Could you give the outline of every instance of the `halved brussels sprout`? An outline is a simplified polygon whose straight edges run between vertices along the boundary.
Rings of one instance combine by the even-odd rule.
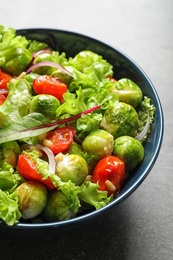
[[[54,190],[50,192],[46,206],[43,211],[43,216],[46,221],[58,221],[67,220],[71,218],[75,217],[76,213],[70,208],[70,204],[67,197],[66,196],[62,191],[56,190]]]
[[[26,81],[30,83],[30,86],[33,82],[35,78],[36,79],[39,75],[40,74],[32,73],[33,72],[30,73],[25,75],[24,78]]]
[[[4,162],[8,163],[9,164],[14,167],[16,167],[17,162],[19,154],[20,154],[20,148],[17,142],[13,141],[9,142],[6,142],[0,145],[0,165]],[[2,159],[1,157],[2,155]]]
[[[118,80],[113,86],[111,89],[111,92],[115,92],[118,95],[119,99],[120,102],[124,102],[133,106],[134,107],[136,107],[141,103],[143,95],[141,90],[136,83],[135,83],[129,79],[125,78]]]
[[[144,157],[144,148],[140,142],[136,139],[132,137],[128,136],[122,136],[115,139],[114,144],[113,154],[117,156],[123,161],[124,161],[126,168],[127,171],[133,170],[143,159]]]
[[[139,122],[138,115],[135,109],[130,105],[123,102],[117,102],[115,103],[110,103],[104,114],[101,122],[100,127],[114,136],[114,139],[120,136],[126,135],[130,136],[134,134],[137,129]]]
[[[56,162],[56,174],[60,177],[62,181],[66,182],[70,180],[77,185],[80,185],[85,179],[88,174],[88,167],[86,162],[84,158],[78,155],[74,154],[66,154],[58,153],[55,158]]]
[[[98,159],[96,155],[91,153],[89,153],[83,150],[82,145],[75,142],[73,142],[70,146],[68,150],[68,153],[71,154],[76,154],[82,157],[86,160],[88,167],[88,174],[91,174],[93,170],[93,169],[98,161]]]
[[[113,150],[114,139],[112,135],[104,130],[100,129],[99,129],[92,131],[84,140],[82,144],[83,149],[87,152],[93,154],[94,154],[100,159],[106,156],[111,154]]]
[[[31,101],[30,108],[30,112],[37,112],[42,114],[46,117],[50,119],[52,119],[56,118],[56,110],[60,105],[60,104],[59,100],[55,97],[51,95],[45,94],[40,94],[35,96],[34,96],[32,100]]]
[[[40,214],[46,205],[47,201],[47,191],[44,185],[36,181],[26,181],[16,188],[17,193],[18,191],[19,201],[19,209],[22,215],[22,218],[25,219],[30,219],[35,217]]]

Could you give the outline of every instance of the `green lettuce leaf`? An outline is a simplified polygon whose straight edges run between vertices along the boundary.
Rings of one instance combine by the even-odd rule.
[[[32,54],[27,48],[28,42],[26,38],[22,36],[18,36],[16,35],[16,31],[12,28],[10,28],[6,29],[5,26],[0,25],[0,68],[12,75],[17,76],[26,69],[28,65],[29,65],[32,58]]]
[[[80,52],[73,58],[70,58],[69,60],[69,64],[71,65],[79,71],[86,74],[90,74],[94,71],[98,79],[102,79],[103,75],[106,75],[103,77],[111,76],[113,73],[113,66],[105,60],[104,60],[102,56],[95,53],[89,50],[85,50]]]
[[[6,190],[11,191],[15,189],[18,186],[22,179],[18,172],[15,172],[12,166],[9,164],[5,162],[4,163],[2,169],[0,169],[0,189],[4,191]]]
[[[17,223],[18,223],[19,219],[21,218],[21,214],[19,210],[18,201],[18,196],[17,192],[10,193],[8,192],[2,191],[0,188],[0,219],[2,219],[7,225],[11,226]]]
[[[27,48],[31,53],[35,53],[44,49],[48,49],[48,45],[46,43],[37,41],[38,40],[29,40],[31,39],[28,40],[28,44]]]
[[[96,93],[100,92],[101,87],[102,88],[107,88],[112,84],[108,77],[109,76],[113,75],[112,65],[105,60],[99,55],[91,51],[86,50],[77,54],[74,58],[70,58],[68,62],[69,69],[70,71],[73,75],[74,80],[70,83],[69,88],[70,92],[76,91],[80,86],[82,89],[89,88],[93,88]]]
[[[10,81],[8,85],[9,91],[8,95],[5,101],[0,107],[0,126],[2,127],[12,122],[16,122],[20,121],[22,117],[23,117],[29,113],[29,108],[32,95],[31,94],[31,87],[29,83],[25,80],[21,79],[17,79],[19,80],[14,80]]]
[[[137,130],[137,133],[140,133],[144,128],[148,119],[148,113],[149,111],[150,121],[150,125],[146,135],[145,135],[141,141],[142,142],[144,142],[147,138],[150,132],[152,124],[153,124],[154,120],[155,111],[156,109],[154,105],[152,104],[151,103],[151,99],[149,97],[145,96],[144,96],[143,100],[137,109],[137,111],[139,119],[139,126]]]
[[[50,177],[54,185],[65,194],[69,202],[68,204],[69,204],[72,211],[76,213],[80,210],[79,209],[81,206],[79,198],[80,191],[80,187],[75,185],[71,180],[70,180],[66,182],[62,182],[58,175],[52,174]]]
[[[106,191],[99,191],[98,188],[99,187],[98,184],[93,183],[89,181],[87,181],[83,183],[80,188],[79,198],[85,202],[95,207],[97,210],[103,207],[110,202],[113,198],[113,196],[108,197]]]

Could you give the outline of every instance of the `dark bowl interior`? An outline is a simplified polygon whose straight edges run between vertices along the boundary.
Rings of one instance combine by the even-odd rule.
[[[139,85],[143,92],[143,94],[148,96],[151,98],[152,102],[156,108],[155,119],[154,123],[153,123],[150,135],[144,146],[145,150],[145,155],[144,159],[140,165],[130,176],[122,188],[121,191],[115,199],[109,204],[103,208],[69,220],[59,222],[47,223],[36,223],[34,224],[20,223],[11,228],[26,229],[38,229],[54,227],[62,227],[70,225],[74,225],[80,222],[88,220],[98,216],[102,213],[111,212],[108,210],[114,207],[134,192],[150,172],[156,161],[161,147],[164,127],[162,107],[157,93],[153,85],[147,76],[137,64],[125,54],[115,48],[97,40],[77,33],[52,29],[23,29],[17,30],[17,34],[25,36],[30,39],[34,39],[45,42],[53,49],[67,54],[67,57],[72,57],[82,50],[86,49],[91,50],[103,56],[103,58],[112,64],[114,68],[114,75],[117,80],[124,77],[131,79]]]

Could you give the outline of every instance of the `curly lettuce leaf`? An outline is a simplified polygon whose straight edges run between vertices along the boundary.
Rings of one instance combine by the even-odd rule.
[[[150,132],[151,126],[154,121],[155,110],[156,110],[155,106],[152,104],[151,103],[151,99],[149,97],[145,96],[144,96],[143,100],[137,109],[138,116],[139,118],[139,128],[138,126],[137,133],[138,133],[142,132],[147,122],[148,117],[148,113],[149,111],[150,121],[150,125],[148,129],[147,133],[143,138],[141,141],[142,142],[144,142],[147,138]]]
[[[68,92],[63,95],[64,101],[57,109],[56,112],[57,117],[62,116],[60,115],[67,114],[74,115],[79,113],[87,109],[87,106],[84,101],[88,94],[90,95],[92,90],[91,91],[87,89],[87,91],[82,91],[82,89],[80,89],[75,93],[77,94]]]
[[[108,76],[113,75],[113,66],[105,60],[104,60],[102,56],[95,53],[89,50],[86,50],[79,52],[74,58],[70,58],[69,60],[69,64],[71,65],[78,70],[78,71],[88,75],[94,72],[98,79],[101,79]]]
[[[3,166],[0,170],[0,189],[4,191],[6,190],[11,191],[15,189],[18,186],[22,179],[20,175],[16,172],[14,171],[13,167],[9,164],[5,162],[4,162]]]
[[[21,218],[21,214],[19,210],[18,201],[18,196],[17,192],[10,193],[6,191],[2,191],[0,188],[0,219],[2,219],[7,225],[11,226],[18,223],[19,219]]]
[[[81,87],[74,93],[72,93],[68,92],[63,95],[64,100],[62,104],[57,108],[56,112],[56,116],[59,117],[64,114],[76,115],[76,114],[80,113],[85,110],[93,107],[98,105],[102,105],[102,109],[106,108],[108,102],[114,98],[115,98],[113,93],[112,95],[106,88],[101,89],[99,93],[96,93],[93,88],[89,88],[83,89]]]
[[[103,207],[110,202],[113,198],[113,196],[108,197],[106,191],[99,191],[98,189],[99,185],[91,182],[89,181],[87,181],[83,183],[80,188],[79,198],[85,202],[95,207],[96,209],[97,210]]]
[[[8,85],[9,91],[8,95],[5,101],[0,107],[0,126],[2,127],[12,122],[19,122],[21,118],[28,114],[29,110],[30,103],[32,95],[31,92],[31,87],[29,83],[25,80],[21,79],[16,80],[10,81]]]
[[[89,88],[93,88],[96,93],[100,92],[101,88],[107,88],[111,86],[112,84],[108,77],[109,76],[113,75],[112,66],[105,60],[100,56],[90,51],[84,51],[79,53],[76,57],[72,59],[71,57],[69,60],[69,64],[67,67],[73,75],[73,79],[70,84],[69,87],[70,92],[72,92],[76,91],[80,86],[82,89]],[[85,58],[84,60],[81,56],[82,53],[89,53],[85,55],[84,54]],[[92,56],[97,58],[96,59],[92,58]],[[75,58],[79,56],[79,58]],[[90,62],[87,61],[89,60]]]
[[[26,69],[32,59],[32,54],[27,48],[28,43],[27,39],[23,36],[18,36],[16,35],[16,31],[12,28],[10,28],[6,29],[5,26],[0,25],[0,68],[1,68],[7,72],[12,75],[17,76],[23,71]]]
[[[83,89],[81,87],[75,92],[77,93],[65,93],[64,96],[64,101],[62,105],[57,108],[56,112],[56,116],[59,117],[66,114],[74,115],[80,113],[85,110],[89,108],[91,108],[98,105],[101,105],[102,110],[107,108],[108,103],[109,101],[115,98],[113,93],[112,95],[106,88],[101,89],[99,93],[96,93],[93,88],[89,88]],[[90,132],[98,128],[102,119],[102,115],[101,111],[97,110],[99,111],[86,115],[84,115],[76,121],[75,125],[72,124],[76,131],[78,135],[82,138],[83,138]]]
[[[44,49],[47,49],[48,47],[48,45],[46,43],[37,41],[38,40],[30,40],[29,38],[28,43],[27,49],[32,53],[35,53]]]

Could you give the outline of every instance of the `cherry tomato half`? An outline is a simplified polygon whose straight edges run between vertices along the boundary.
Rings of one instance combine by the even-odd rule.
[[[113,194],[115,195],[120,189],[122,185],[125,178],[125,166],[124,162],[119,159],[118,157],[111,155],[105,157],[98,162],[95,167],[92,176],[92,181],[99,184],[99,190],[103,190],[107,191],[109,195]]]
[[[4,72],[0,69],[0,89],[6,89],[7,90],[8,89],[7,84],[12,78],[12,76]]]
[[[34,91],[38,94],[48,94],[54,96],[60,101],[64,100],[63,99],[63,94],[67,92],[67,85],[59,80],[59,79],[53,77],[49,75],[42,75],[33,80],[33,87]]]
[[[74,129],[71,126],[67,126],[67,127],[58,128],[55,130],[47,133],[46,138],[47,139],[43,140],[43,145],[48,147],[55,155],[59,153],[59,152],[63,152],[67,151],[70,145],[73,141],[73,140],[75,133]]]
[[[22,177],[23,177],[27,180],[36,180],[42,183],[49,189],[53,189],[55,188],[53,184],[50,179],[50,178],[43,180],[40,175],[37,171],[37,166],[28,155],[24,154],[20,154],[19,157],[18,161],[17,166],[18,171]]]

